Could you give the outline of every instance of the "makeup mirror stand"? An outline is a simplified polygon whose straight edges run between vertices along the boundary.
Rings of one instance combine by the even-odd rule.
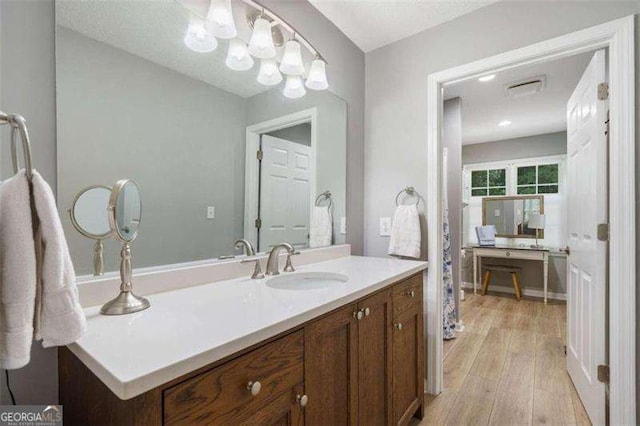
[[[94,270],[94,276],[102,276],[104,273],[104,247],[102,239],[97,239],[94,245],[94,256],[93,260]]]

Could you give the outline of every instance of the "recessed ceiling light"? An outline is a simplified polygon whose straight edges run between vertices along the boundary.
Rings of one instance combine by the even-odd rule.
[[[498,123],[499,126],[503,127],[508,126],[512,124],[512,122],[508,120],[503,120]]]
[[[487,82],[492,80],[497,76],[494,74],[489,75],[483,76],[478,79],[481,82]]]

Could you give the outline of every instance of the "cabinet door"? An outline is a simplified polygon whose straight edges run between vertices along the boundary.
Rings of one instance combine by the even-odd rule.
[[[359,424],[365,426],[390,424],[391,418],[391,366],[392,348],[391,335],[392,317],[391,294],[389,290],[374,295],[360,302],[359,309],[363,314],[362,319],[358,321],[359,379],[358,377]]]
[[[305,388],[309,402],[305,409],[305,419],[307,425],[330,425],[335,426],[351,424],[355,425],[357,420],[358,370],[358,340],[356,312],[357,305],[349,305],[317,321],[311,323],[305,327],[305,360],[304,364],[305,378]]]
[[[258,425],[281,426],[304,426],[304,420],[303,409],[297,396],[302,396],[304,388],[301,383],[288,392],[284,392],[270,401],[264,404],[257,410],[239,421],[238,424],[243,425]]]
[[[393,341],[392,345],[393,359],[393,424],[404,425],[408,424],[418,408],[422,405],[424,397],[424,358],[423,335],[423,318],[421,306],[398,315],[393,322]]]

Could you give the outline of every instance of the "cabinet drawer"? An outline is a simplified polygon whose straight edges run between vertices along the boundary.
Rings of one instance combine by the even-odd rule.
[[[164,403],[164,423],[169,425],[180,424],[230,424],[263,406],[272,398],[294,387],[303,381],[303,368],[304,336],[303,331],[298,331],[261,347],[166,390],[163,397]],[[260,390],[254,395],[247,387],[249,382],[260,382]]]
[[[501,249],[483,248],[475,249],[475,252],[478,257],[510,258],[518,259],[531,260],[543,260],[546,252],[542,251],[510,249]]]
[[[423,278],[422,274],[417,274],[400,283],[392,287],[392,295],[393,313],[394,317],[404,312],[415,308],[422,303]]]

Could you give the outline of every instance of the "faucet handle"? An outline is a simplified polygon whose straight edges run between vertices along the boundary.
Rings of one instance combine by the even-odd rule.
[[[241,264],[247,263],[254,262],[254,270],[251,276],[251,279],[261,279],[265,278],[265,276],[262,271],[261,268],[260,262],[260,258],[249,257],[242,260],[241,259]]]
[[[294,251],[292,252],[288,252],[285,266],[283,270],[285,272],[295,272],[295,269],[292,264],[291,257],[291,256],[298,255],[301,253],[298,251]]]

